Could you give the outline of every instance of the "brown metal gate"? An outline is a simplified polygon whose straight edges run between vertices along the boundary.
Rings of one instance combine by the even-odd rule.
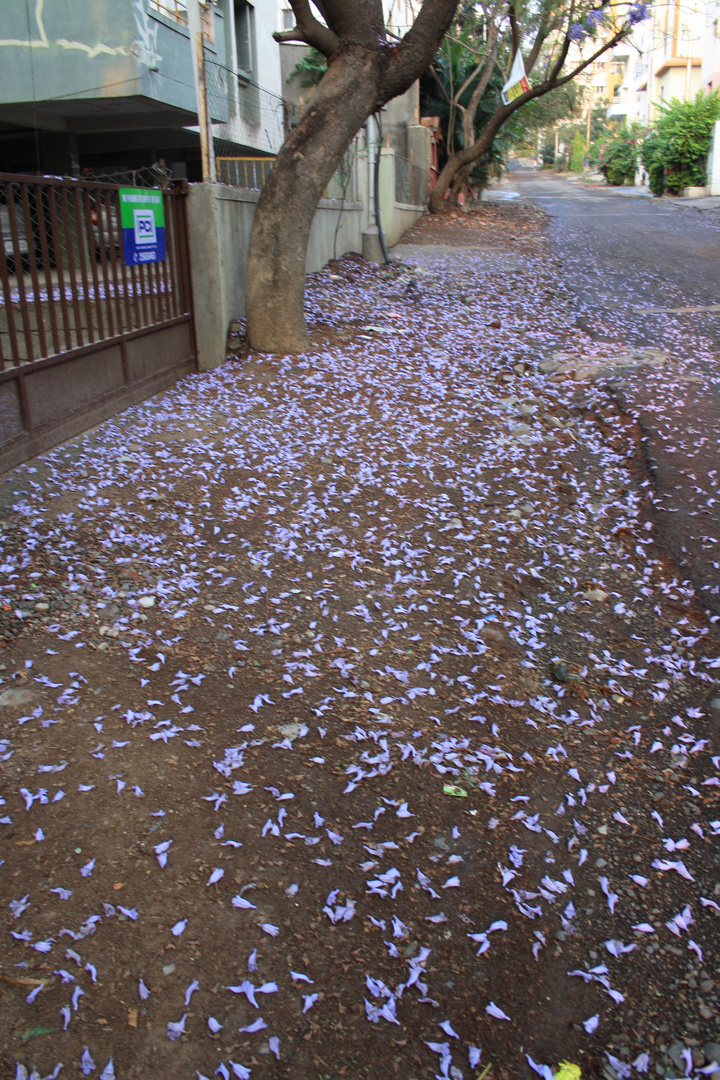
[[[167,261],[127,267],[122,257],[118,186],[104,183],[0,174],[0,424],[0,473],[155,393],[196,367],[186,215],[187,182],[176,182],[164,190]]]

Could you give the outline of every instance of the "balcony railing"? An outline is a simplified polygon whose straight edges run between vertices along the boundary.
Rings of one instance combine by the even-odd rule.
[[[148,0],[149,9],[183,26],[188,27],[188,16],[186,0]],[[207,41],[214,41],[214,28],[211,5],[200,2],[200,9],[203,35]]]

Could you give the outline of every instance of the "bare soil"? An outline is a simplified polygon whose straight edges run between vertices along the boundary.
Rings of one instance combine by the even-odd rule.
[[[238,336],[226,365],[182,384],[7,476],[0,532],[3,649],[0,653],[0,888],[5,925],[0,965],[0,1078],[78,1074],[151,1080],[160,1077],[522,1078],[569,1058],[586,1076],[631,1076],[631,1063],[647,1052],[652,1072],[675,1076],[669,1052],[689,1051],[691,1069],[705,1064],[718,1033],[717,951],[720,902],[717,620],[652,540],[651,487],[633,420],[608,400],[589,409],[581,385],[538,368],[553,349],[588,351],[537,212],[517,202],[418,224],[384,269],[347,256],[308,279],[309,349],[297,358],[247,355]]]

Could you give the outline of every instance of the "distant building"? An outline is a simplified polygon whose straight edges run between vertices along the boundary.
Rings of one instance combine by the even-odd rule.
[[[651,124],[661,103],[676,98],[687,100],[694,98],[700,88],[712,89],[720,84],[720,40],[718,36],[719,5],[698,0],[660,0],[651,7],[651,17],[637,25],[632,36],[613,51],[612,61],[622,65],[622,74],[608,108],[608,116],[623,116],[628,122],[637,121],[644,125]]]
[[[720,3],[714,2],[709,2],[705,10],[703,43],[701,52],[702,62],[700,81],[701,87],[706,90],[712,90],[720,88]]]

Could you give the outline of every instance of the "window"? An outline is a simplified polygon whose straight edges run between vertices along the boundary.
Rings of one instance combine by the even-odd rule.
[[[282,13],[283,21],[283,30],[290,30],[294,29],[295,23],[294,15],[291,9],[283,9]]]
[[[247,73],[253,71],[253,24],[254,8],[245,0],[234,0],[235,40],[236,44],[237,64],[238,68]]]

